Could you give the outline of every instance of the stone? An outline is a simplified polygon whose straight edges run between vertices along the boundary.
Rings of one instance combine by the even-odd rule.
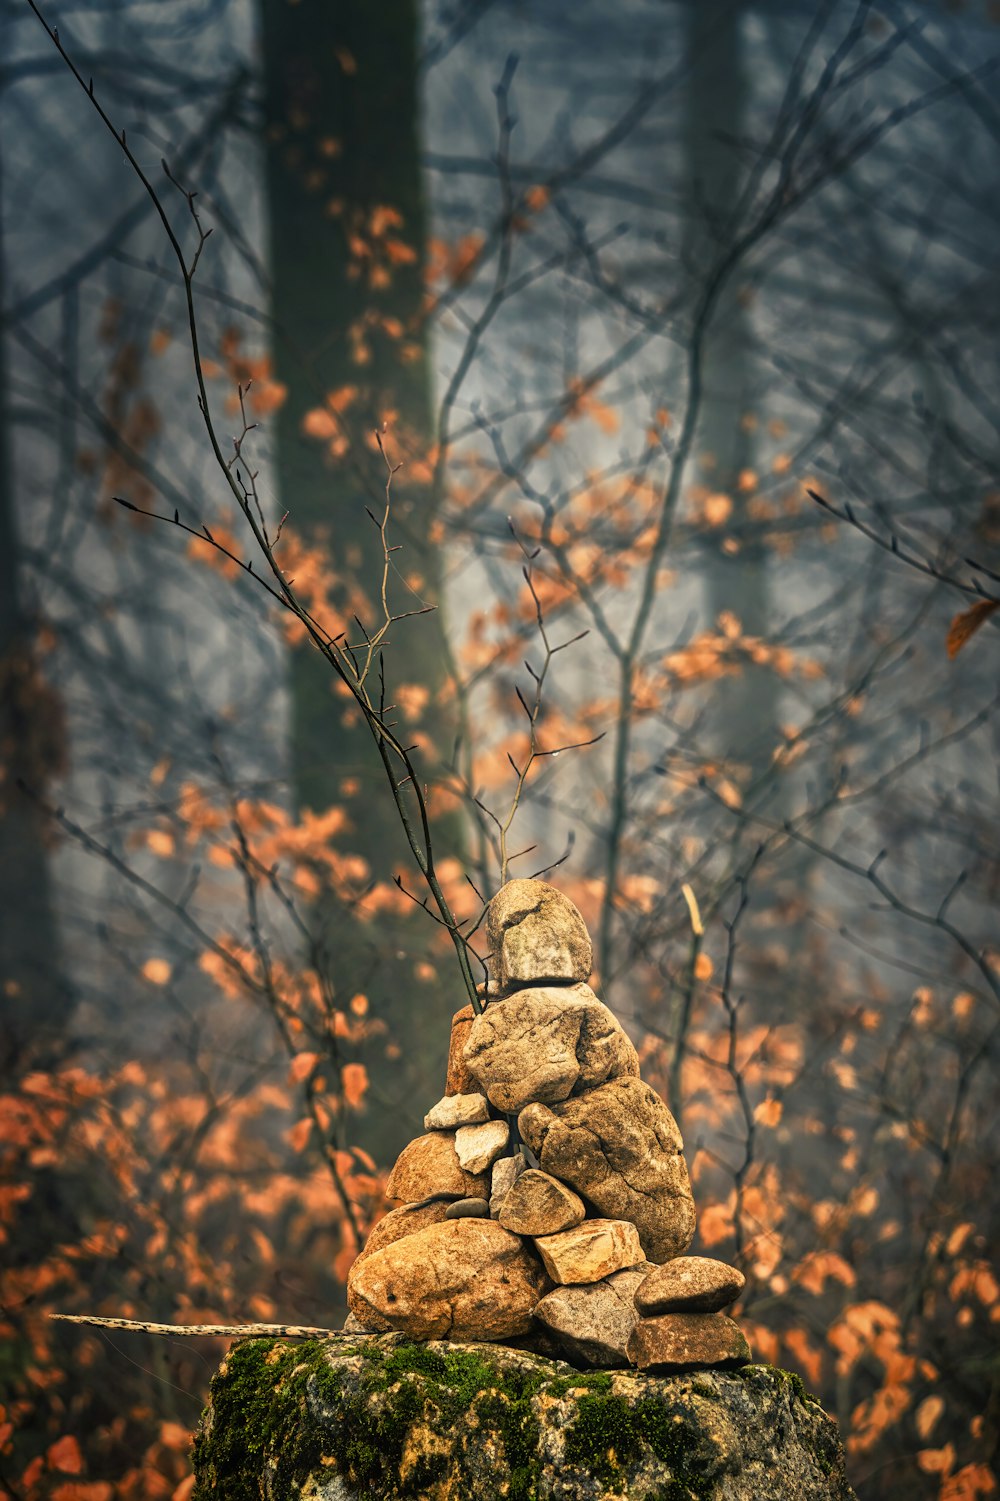
[[[615,1017],[586,984],[525,989],[504,1000],[493,1001],[473,1023],[463,1051],[470,1072],[495,1108],[513,1114],[532,1102],[555,1103],[614,1078],[639,1075],[639,1061],[634,1047]]]
[[[449,1096],[477,1092],[477,1085],[469,1071],[464,1058],[464,1047],[476,1015],[470,1003],[453,1014],[452,1020],[446,1076],[445,1095]]]
[[[491,1120],[481,1124],[462,1126],[455,1132],[455,1149],[460,1165],[468,1172],[480,1174],[485,1172],[508,1146],[510,1131],[506,1121]]]
[[[480,1093],[445,1095],[424,1117],[425,1131],[454,1129],[462,1126],[471,1125],[489,1120],[489,1105],[485,1096]]]
[[[355,1270],[368,1256],[408,1235],[444,1220],[448,1206],[441,1202],[415,1208],[403,1207],[390,1211],[374,1225],[363,1248],[355,1259],[348,1276],[347,1299],[350,1314],[365,1327],[385,1332],[391,1327],[387,1321],[376,1316],[365,1306],[355,1302],[351,1289],[351,1278]]]
[[[490,1206],[491,1217],[498,1218],[500,1209],[513,1185],[526,1169],[526,1163],[522,1154],[519,1152],[511,1156],[498,1158],[493,1165],[491,1181]]]
[[[385,1332],[384,1321],[380,1321],[379,1326],[365,1326],[353,1313],[349,1312],[342,1326],[341,1332],[347,1334],[364,1334],[378,1332]]]
[[[515,989],[553,981],[587,981],[593,968],[592,946],[585,923],[573,902],[557,889],[538,879],[518,879],[507,882],[492,900],[487,911],[486,934],[489,947],[490,994],[504,995]]]
[[[628,1360],[642,1370],[661,1370],[682,1367],[709,1367],[732,1363],[747,1363],[751,1358],[750,1348],[742,1331],[733,1319],[721,1313],[673,1313],[638,1319],[627,1344]]]
[[[715,1312],[735,1302],[745,1286],[745,1276],[737,1269],[710,1257],[681,1256],[651,1270],[636,1294],[636,1309],[643,1315],[653,1315],[675,1311],[692,1312]]]
[[[697,1497],[699,1501],[857,1501],[846,1478],[844,1453],[836,1425],[804,1391],[798,1378],[768,1366],[651,1376],[632,1371],[608,1371],[601,1390],[576,1382],[573,1366],[505,1346],[407,1342],[398,1335],[337,1337],[319,1341],[240,1340],[231,1347],[215,1376],[193,1452],[197,1496],[205,1499],[312,1496],[317,1501],[393,1501],[401,1496],[463,1501],[476,1497],[537,1497],[541,1501],[648,1501],[652,1498]]]
[[[446,1207],[444,1218],[448,1220],[466,1218],[484,1218],[489,1217],[489,1202],[483,1198],[471,1198],[453,1201]]]
[[[489,1188],[485,1173],[472,1173],[463,1169],[455,1151],[455,1132],[432,1132],[412,1140],[399,1156],[386,1183],[386,1198],[415,1203],[434,1193],[450,1194],[457,1198],[484,1196]]]
[[[620,1271],[596,1283],[557,1287],[540,1301],[533,1315],[555,1338],[561,1350],[576,1364],[604,1369],[627,1367],[629,1363],[626,1351],[627,1343],[638,1318],[632,1296],[648,1273],[648,1264]]]
[[[537,1169],[529,1169],[520,1175],[506,1196],[498,1216],[501,1225],[513,1233],[531,1236],[545,1236],[569,1229],[579,1224],[585,1218],[585,1206],[579,1196],[552,1176]]]
[[[519,1133],[538,1159],[540,1168],[573,1187],[605,1217],[630,1221],[636,1226],[646,1259],[659,1263],[685,1252],[694,1234],[695,1213],[680,1133],[672,1116],[655,1091],[638,1079],[624,1078],[603,1085],[582,1096],[550,1106],[534,1103],[519,1113]]]
[[[408,1236],[375,1253],[350,1270],[351,1308],[362,1322],[369,1322],[373,1315],[386,1320],[394,1330],[414,1338],[494,1341],[528,1333],[532,1327],[532,1310],[551,1285],[542,1264],[526,1242],[504,1230],[496,1221],[484,1218],[446,1220]]]
[[[625,1220],[593,1219],[556,1234],[535,1238],[534,1244],[552,1281],[559,1285],[597,1282],[613,1273],[635,1265],[644,1260],[636,1227]]]

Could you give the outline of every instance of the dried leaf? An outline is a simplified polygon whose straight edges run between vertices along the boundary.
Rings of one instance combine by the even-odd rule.
[[[946,641],[948,659],[954,659],[962,648],[981,626],[1000,606],[1000,601],[990,600],[981,600],[954,617],[951,622]]]

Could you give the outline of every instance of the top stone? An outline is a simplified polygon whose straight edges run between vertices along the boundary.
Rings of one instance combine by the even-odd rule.
[[[487,939],[490,950],[490,992],[502,997],[517,989],[552,982],[586,982],[593,968],[592,946],[584,921],[574,903],[557,889],[538,879],[518,879],[507,882],[492,900],[487,911]]]

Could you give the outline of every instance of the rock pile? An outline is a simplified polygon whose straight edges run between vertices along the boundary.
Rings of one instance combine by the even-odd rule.
[[[376,1225],[348,1275],[351,1328],[431,1340],[504,1342],[561,1354],[579,1365],[660,1371],[745,1363],[751,1354],[739,1326],[722,1311],[736,1300],[745,1280],[737,1270],[712,1259],[685,1255],[695,1230],[695,1213],[680,1133],[668,1108],[640,1078],[637,1053],[618,1021],[587,984],[592,968],[592,946],[580,913],[566,896],[539,880],[514,880],[504,886],[487,909],[490,981],[481,1015],[466,1006],[453,1020],[445,1096],[424,1117],[425,1133],[404,1148],[388,1179],[386,1197],[402,1202]]]

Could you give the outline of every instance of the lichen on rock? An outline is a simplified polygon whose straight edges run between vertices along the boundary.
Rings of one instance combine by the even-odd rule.
[[[396,1334],[364,1339],[346,1336],[300,1344],[256,1339],[234,1345],[217,1375],[195,1447],[195,1501],[306,1501],[465,1500],[471,1496],[519,1501],[596,1501],[611,1494],[637,1501],[853,1501],[837,1427],[795,1379],[766,1365],[655,1378],[627,1371],[581,1373],[564,1363],[504,1347],[436,1342],[414,1345]]]

